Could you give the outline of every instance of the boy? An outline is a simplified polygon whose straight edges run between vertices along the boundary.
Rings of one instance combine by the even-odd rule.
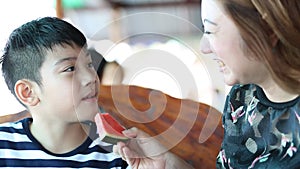
[[[30,168],[34,167],[69,168],[126,168],[127,164],[122,159],[107,151],[103,147],[99,146],[100,141],[94,140],[96,131],[95,124],[91,122],[98,111],[98,92],[99,80],[86,46],[86,39],[80,31],[70,24],[64,21],[54,17],[44,17],[27,23],[13,31],[8,40],[1,59],[3,75],[9,89],[13,93],[20,103],[24,105],[30,113],[32,117],[15,123],[5,123],[0,126],[0,167],[15,167]]]

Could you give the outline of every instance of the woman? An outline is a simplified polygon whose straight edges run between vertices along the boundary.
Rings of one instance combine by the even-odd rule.
[[[201,42],[201,51],[205,54],[211,54],[219,64],[220,70],[224,75],[225,84],[233,86],[227,98],[223,114],[224,138],[220,152],[217,158],[217,168],[300,168],[300,96],[300,28],[300,1],[294,0],[202,0],[202,19],[204,27],[204,35]],[[160,164],[160,168],[192,168],[177,157],[168,152],[148,158],[136,158],[142,152],[147,154],[146,148],[143,152],[144,142],[138,146],[143,150],[136,150],[130,145],[119,143],[114,150],[121,155],[135,168],[142,168],[146,164],[156,165]],[[146,137],[141,131],[134,129],[125,132],[131,137]],[[174,163],[175,167],[167,166]],[[194,166],[200,169],[201,166]]]

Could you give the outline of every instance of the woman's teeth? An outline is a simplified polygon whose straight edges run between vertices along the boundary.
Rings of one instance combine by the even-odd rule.
[[[220,67],[224,67],[225,66],[224,62],[223,62],[219,60],[217,61]]]
[[[224,67],[225,66],[224,62],[218,59],[215,59],[218,64],[220,67]]]

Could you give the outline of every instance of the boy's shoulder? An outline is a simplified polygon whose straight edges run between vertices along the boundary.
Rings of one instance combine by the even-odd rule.
[[[23,119],[23,120],[16,122],[8,122],[0,124],[0,141],[2,145],[2,148],[7,147],[5,148],[10,149],[20,143],[30,143],[31,141],[28,135],[24,126],[24,123],[30,119]]]
[[[15,135],[19,134],[22,135],[26,134],[25,132],[23,123],[24,123],[29,120],[27,119],[23,119],[23,120],[15,122],[7,122],[0,124],[0,136],[1,138],[6,136],[9,135]]]
[[[23,124],[23,120],[15,122],[9,122],[1,123],[0,126],[0,131],[5,130],[13,131],[23,129],[23,125],[21,124]]]

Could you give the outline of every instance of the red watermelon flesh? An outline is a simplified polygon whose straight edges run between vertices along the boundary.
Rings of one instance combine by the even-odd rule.
[[[128,138],[122,134],[122,131],[126,129],[118,123],[109,113],[98,113],[95,117],[95,121],[97,126],[97,130],[100,138],[103,142],[112,143],[110,144],[115,144],[120,141],[124,141],[123,142],[128,140]]]

